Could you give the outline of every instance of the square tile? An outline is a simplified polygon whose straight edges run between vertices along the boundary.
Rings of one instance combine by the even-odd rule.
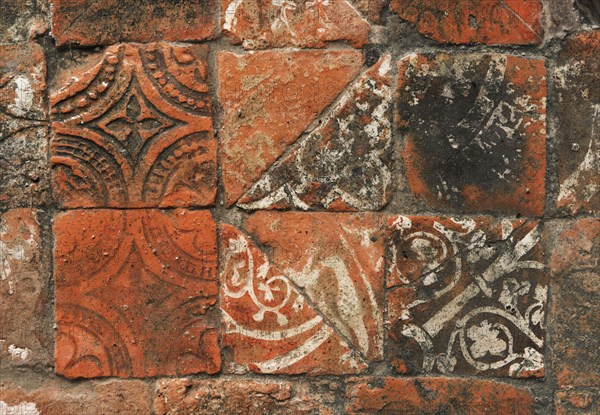
[[[286,373],[335,374],[356,373],[364,370],[370,362],[383,359],[383,243],[382,228],[377,217],[367,214],[316,214],[258,212],[247,219],[242,230],[230,225],[223,225],[221,236],[222,249],[221,304],[224,321],[223,346],[233,349],[233,369],[246,368],[259,373]]]
[[[543,262],[544,258],[540,238],[541,228],[537,222],[520,220],[498,220],[487,217],[470,218],[461,220],[441,217],[415,217],[399,216],[391,219],[388,246],[388,290],[389,360],[396,372],[410,374],[431,373],[454,374],[469,374],[504,377],[540,377],[544,375],[545,314],[548,284]]]
[[[160,43],[140,46],[125,44],[108,47],[105,52],[89,59],[98,63],[61,70],[59,85],[51,95],[53,137],[51,147],[53,190],[61,207],[69,208],[92,207],[181,207],[213,205],[216,193],[216,163],[217,145],[212,126],[212,106],[209,93],[207,60],[208,48],[204,46],[176,46]]]
[[[221,369],[215,310],[218,292],[216,238],[216,225],[209,211],[101,210],[84,210],[62,214],[56,219],[54,229],[56,240],[55,254],[56,340],[56,372],[69,378],[110,376],[123,377],[145,377],[189,374],[202,372],[215,373]]]

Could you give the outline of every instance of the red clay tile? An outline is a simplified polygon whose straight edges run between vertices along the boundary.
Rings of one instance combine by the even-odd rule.
[[[238,206],[247,209],[297,208],[304,210],[323,208],[336,211],[351,210],[378,210],[386,205],[392,194],[392,135],[391,128],[392,96],[390,72],[391,68],[391,56],[385,55],[371,68],[361,75],[341,97],[336,105],[319,118],[319,125],[307,136],[297,141],[287,156],[277,161],[245,194],[238,202]]]
[[[172,41],[198,41],[213,36],[217,27],[217,19],[218,5],[217,0],[188,0],[182,1],[160,0],[138,0],[134,2],[115,0],[90,1],[86,0],[50,0],[52,4],[52,35],[56,41],[57,45],[74,44],[86,46],[111,44],[125,41],[145,43],[161,40]]]
[[[86,207],[172,207],[205,206],[213,204],[216,193],[216,140],[213,134],[206,58],[209,48],[202,46],[173,46],[159,43],[142,46],[118,45],[108,48],[104,54],[96,56],[97,66],[70,69],[71,81],[60,85],[51,97],[54,136],[51,147],[54,191],[61,206],[69,208]]]
[[[335,51],[267,51],[238,55],[228,52],[218,53],[219,79],[219,94],[224,113],[222,123],[222,169],[226,205],[231,206],[253,185],[282,154],[288,146],[292,144],[358,73],[363,62],[363,56],[359,51],[339,50]]]
[[[279,414],[284,415],[318,414],[327,415],[335,415],[335,395],[330,389],[331,382],[315,382],[309,383],[298,380],[288,381],[276,380],[227,378],[206,380],[170,379],[160,380],[157,385],[154,402],[154,414],[159,415],[187,415],[192,413],[196,415],[229,414],[243,413],[249,415]]]
[[[477,379],[443,378],[400,379],[395,378],[367,378],[350,387],[346,395],[350,400],[346,413],[353,414],[397,413],[402,414],[438,414],[459,415],[463,414],[476,415],[492,414],[497,415],[526,415],[533,414],[533,406],[534,398],[530,392],[525,389],[502,383]]]
[[[391,0],[391,9],[402,18],[413,24],[420,33],[441,43],[453,43],[457,44],[472,43],[497,44],[536,44],[542,42],[542,31],[540,20],[542,13],[542,2],[537,0]]]
[[[14,209],[0,215],[0,370],[18,366],[51,365],[52,334],[51,327],[52,323],[49,311],[49,275],[43,271],[42,249],[39,226],[37,220],[37,212],[30,209]]]
[[[58,327],[56,338],[56,372],[69,378],[106,376],[133,377],[188,374],[201,372],[216,373],[220,367],[220,356],[214,312],[218,291],[216,268],[216,226],[210,212],[176,210],[168,213],[154,210],[85,210],[63,214],[56,219],[54,229],[56,240],[55,259],[56,320]]]
[[[222,23],[224,32],[228,35],[234,43],[241,43],[244,48],[250,49],[291,46],[300,47],[323,47],[328,41],[347,41],[356,47],[362,47],[367,43],[370,26],[346,0],[318,0],[297,2],[293,0],[274,1],[268,0],[222,0]]]
[[[558,108],[557,116],[559,141],[558,150],[558,178],[560,186],[557,205],[574,214],[579,212],[600,213],[600,82],[598,78],[600,71],[600,57],[598,53],[600,46],[600,31],[590,31],[578,35],[568,40],[559,55],[557,66],[554,71],[554,78],[557,92]]]
[[[600,385],[600,338],[598,334],[598,317],[600,310],[598,299],[600,292],[600,273],[598,269],[600,254],[600,219],[582,219],[577,221],[561,222],[553,222],[548,232],[547,243],[552,249],[550,261],[552,292],[552,306],[548,318],[551,331],[553,367],[558,384],[562,387],[594,387]]]
[[[587,389],[570,389],[556,391],[555,398],[556,415],[595,415],[600,413],[600,389],[596,388],[591,388]]]
[[[32,43],[0,46],[0,205],[13,207],[39,205],[46,201],[48,193],[47,148],[47,111],[45,102],[46,86],[46,64],[43,50],[39,45]]]
[[[4,381],[0,386],[0,414],[5,415],[144,415],[149,414],[151,409],[150,404],[151,395],[147,383],[135,380],[127,381],[121,380],[97,381],[74,384],[52,379],[31,378],[27,376],[27,381],[18,379],[21,385]]]
[[[413,217],[399,216],[390,220],[390,233],[388,245],[388,316],[390,345],[389,354],[390,362],[397,372],[413,374],[423,373],[472,374],[488,376],[539,377],[544,375],[545,312],[548,285],[543,263],[543,252],[540,242],[540,226],[537,222],[499,220],[483,217],[463,220],[438,217]]]
[[[413,194],[433,208],[457,212],[491,212],[539,216],[543,215],[545,201],[546,144],[546,83],[544,61],[504,55],[438,55],[412,55],[400,60],[396,100],[397,121],[401,132],[405,137],[403,154],[409,186]]]
[[[365,361],[381,360],[383,351],[382,305],[383,301],[383,239],[377,218],[371,215],[343,215],[258,212],[249,218],[245,225],[247,235],[229,225],[224,227],[222,236],[223,250],[222,296],[221,303],[226,325],[224,342],[235,351],[235,363],[246,365],[252,370],[265,373],[304,373],[319,374],[354,373],[366,367]],[[256,244],[264,247],[262,252]]]

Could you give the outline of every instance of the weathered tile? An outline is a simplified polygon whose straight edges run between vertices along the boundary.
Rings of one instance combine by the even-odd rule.
[[[388,316],[390,327],[390,362],[398,373],[439,373],[476,374],[488,376],[534,377],[544,376],[544,363],[543,350],[545,337],[544,318],[546,310],[547,279],[543,263],[543,252],[540,242],[540,226],[536,222],[499,220],[484,217],[460,220],[440,217],[413,217],[399,216],[390,220],[390,233],[388,245]]]
[[[542,2],[538,0],[489,0],[485,1],[477,0],[391,0],[391,9],[402,18],[413,24],[420,33],[439,42],[459,44],[472,43],[495,44],[536,44],[542,42],[542,31],[540,21],[542,10]]]
[[[555,395],[555,399],[556,415],[594,415],[600,413],[600,389],[571,389],[557,391]]]
[[[387,3],[387,0],[351,0],[351,3],[361,12],[363,16],[367,17],[371,21],[377,23],[381,23],[381,14],[383,10]]]
[[[32,40],[37,36],[43,34],[48,28],[48,21],[47,16],[49,12],[48,4],[47,0],[2,0],[2,13],[0,16],[0,43],[14,43]]]
[[[212,128],[212,105],[210,101],[206,60],[208,48],[204,46],[174,46],[160,43],[141,46],[117,45],[109,47],[103,55],[98,55],[96,66],[72,68],[72,81],[60,85],[51,97],[54,135],[51,146],[53,188],[60,205],[67,208],[88,207],[170,207],[205,206],[213,204],[216,193],[216,142]]]
[[[559,54],[554,76],[558,98],[557,126],[559,139],[558,150],[558,176],[560,188],[557,205],[573,213],[582,212],[600,212],[600,81],[598,77],[600,70],[600,59],[598,52],[600,45],[600,31],[586,32],[569,39]]]
[[[598,327],[600,284],[600,219],[582,219],[572,222],[552,222],[552,227],[547,226],[547,244],[552,250],[550,263],[551,267],[552,306],[549,315],[549,324],[551,330],[553,371],[560,387],[583,386],[596,386],[600,384],[600,331]]]
[[[364,59],[360,52],[348,50],[326,51],[267,51],[238,55],[228,52],[218,54],[220,101],[224,111],[222,123],[222,171],[226,206],[232,205],[250,188],[283,153],[287,147],[296,141],[299,137],[359,72]]]
[[[251,415],[275,414],[288,415],[313,414],[332,415],[337,413],[334,408],[335,396],[329,386],[332,382],[313,382],[309,383],[298,380],[290,381],[275,380],[230,378],[225,378],[206,380],[172,379],[160,380],[157,385],[154,402],[154,414],[159,415],[185,415],[193,413],[197,415],[226,414],[241,413]]]
[[[47,114],[45,102],[46,80],[46,70],[45,59],[41,46],[31,43],[0,47],[0,205],[8,205],[12,207],[38,205],[45,201],[48,193],[47,150]]]
[[[385,206],[391,197],[392,187],[392,138],[391,129],[392,95],[390,73],[392,56],[386,55],[356,80],[333,107],[319,118],[319,125],[305,137],[295,142],[288,155],[278,160],[238,201],[238,206],[248,209],[296,208],[306,210],[321,208],[332,210],[377,210]]]
[[[382,306],[383,300],[383,239],[377,218],[371,215],[277,213],[259,212],[247,219],[244,227],[246,234],[229,225],[224,226],[222,235],[223,251],[222,295],[221,304],[225,321],[224,345],[233,348],[235,363],[263,373],[298,373],[327,374],[354,373],[364,369],[367,362],[381,359],[383,350]]]
[[[410,415],[415,414],[464,414],[481,415],[485,414],[504,415],[524,415],[533,414],[533,406],[534,398],[530,392],[525,389],[502,383],[471,378],[467,379],[453,378],[424,378],[420,379],[384,378],[372,379],[368,378],[350,386],[347,394],[349,401],[346,413],[355,414],[394,413]]]
[[[14,209],[0,215],[0,296],[1,300],[0,305],[0,371],[9,367],[23,366],[50,365],[52,353],[52,337],[50,313],[49,273],[43,271],[42,260],[42,248],[39,227],[36,217],[36,212],[29,209]]]
[[[222,23],[224,32],[228,35],[234,43],[241,43],[244,48],[253,49],[259,48],[292,46],[299,47],[323,47],[328,41],[347,41],[356,47],[360,47],[368,42],[369,25],[351,5],[345,0],[325,0],[305,1],[285,0],[281,1],[259,0],[222,0]]]
[[[56,372],[69,378],[106,376],[133,377],[188,374],[202,372],[215,373],[221,367],[214,306],[217,300],[218,286],[216,271],[216,226],[210,212],[178,210],[167,212],[152,210],[84,210],[62,214],[56,220],[54,230],[56,239],[55,260],[56,322],[58,326],[56,337]]]
[[[413,194],[433,208],[463,212],[493,212],[541,216],[544,210],[545,196],[546,144],[545,116],[546,90],[544,61],[504,55],[416,55],[412,54],[400,61],[396,103],[397,119],[400,131],[405,137],[403,154],[409,185]]]
[[[171,41],[198,41],[214,36],[217,26],[218,0],[188,0],[184,1],[158,0],[138,0],[134,2],[115,0],[90,1],[86,0],[50,0],[52,4],[52,35],[56,41],[57,45],[74,44],[86,46],[97,45],[106,45],[125,41],[146,43],[160,40]]]
[[[585,24],[592,25],[596,26],[596,27],[600,25],[600,3],[596,0],[574,0],[574,4],[582,20]]]
[[[136,380],[112,380],[100,382],[88,382],[75,385],[58,380],[42,379],[37,379],[27,382],[20,381],[25,385],[20,385],[3,380],[0,386],[0,414],[5,415],[113,415],[146,415],[150,413],[151,392],[147,384]]]

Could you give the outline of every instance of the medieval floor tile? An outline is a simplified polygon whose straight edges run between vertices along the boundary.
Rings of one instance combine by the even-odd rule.
[[[360,47],[367,43],[370,27],[367,21],[362,18],[355,8],[345,0],[328,0],[304,1],[300,2],[285,0],[281,1],[259,0],[222,0],[222,23],[224,32],[229,35],[234,43],[241,43],[243,47],[249,49],[292,46],[299,47],[323,47],[329,41],[347,41],[356,47]]]
[[[224,111],[222,123],[222,169],[226,205],[231,206],[251,187],[284,152],[288,146],[295,142],[319,115],[348,85],[359,72],[364,59],[361,52],[350,50],[333,50],[329,51],[267,51],[238,55],[228,52],[221,52],[218,56],[220,101]]]
[[[106,376],[133,377],[188,374],[201,372],[216,373],[220,367],[220,354],[215,324],[217,319],[214,309],[218,293],[216,265],[216,225],[209,211],[174,210],[168,213],[154,210],[85,210],[62,214],[56,220],[54,229],[56,238],[55,259],[56,320],[58,327],[56,338],[56,372],[69,378]]]
[[[552,248],[550,263],[551,272],[552,304],[548,319],[551,330],[553,367],[559,386],[563,387],[586,386],[598,386],[600,382],[600,337],[598,327],[600,284],[600,219],[583,219],[573,222],[552,222],[552,226],[548,225],[547,239],[546,243]]]
[[[391,9],[402,18],[413,24],[420,33],[441,43],[465,44],[470,43],[497,44],[534,44],[541,43],[543,35],[540,20],[542,13],[542,2],[538,0],[516,0],[510,1],[500,0],[391,0]]]
[[[570,389],[557,391],[555,395],[555,399],[556,415],[594,415],[600,413],[600,390],[596,388],[591,388],[587,389]]]
[[[392,145],[391,120],[392,116],[391,63],[391,56],[386,55],[356,80],[333,107],[320,118],[318,127],[294,144],[289,154],[276,162],[238,202],[238,206],[247,209],[297,208],[304,210],[323,208],[330,210],[378,210],[386,205],[392,194]]]
[[[498,220],[485,217],[461,220],[439,217],[413,217],[399,216],[390,220],[390,234],[388,244],[388,309],[390,348],[390,362],[398,373],[410,373],[476,374],[486,376],[535,377],[544,376],[544,352],[547,279],[543,263],[543,251],[540,243],[540,226],[537,222]]]
[[[207,46],[173,46],[159,43],[142,46],[118,45],[109,47],[103,55],[98,55],[96,66],[73,68],[70,73],[72,81],[61,84],[51,96],[54,135],[51,146],[53,188],[60,205],[67,208],[90,207],[173,207],[206,206],[214,203],[216,192],[216,160],[217,146],[212,127],[212,109],[207,80]]]
[[[14,43],[32,40],[37,36],[43,33],[48,29],[48,25],[44,17],[49,9],[47,0],[2,0],[2,13],[0,16],[0,43]],[[4,60],[0,58],[0,63]]]
[[[160,380],[157,385],[154,402],[154,414],[159,415],[186,415],[192,413],[196,415],[229,414],[239,414],[256,415],[273,414],[290,415],[313,414],[332,415],[336,413],[334,408],[335,398],[334,392],[330,388],[331,382],[327,381],[309,383],[304,381],[260,380],[233,378],[222,379],[207,380],[170,379]]]
[[[29,379],[21,385],[10,382],[1,382],[0,387],[0,414],[5,415],[146,415],[151,411],[150,403],[151,392],[147,384],[137,380],[118,380],[98,381],[82,383],[76,385],[59,380],[41,379],[35,378],[33,381]]]
[[[182,1],[160,0],[138,0],[134,2],[117,0],[88,1],[84,0],[52,0],[52,35],[58,45],[71,44],[86,46],[111,44],[125,41],[146,43],[160,40],[171,41],[198,41],[214,36],[217,26],[218,0],[188,0]]]
[[[423,378],[419,379],[385,378],[370,379],[366,378],[349,387],[347,394],[349,401],[347,413],[354,414],[396,413],[409,415],[426,414],[464,414],[481,415],[485,414],[504,415],[532,415],[534,398],[530,392],[525,389],[498,382],[475,379],[445,378]]]
[[[46,70],[45,59],[41,46],[31,43],[9,46],[0,46],[0,204],[13,207],[38,205],[45,201],[48,193],[47,150],[47,113],[44,96],[46,91]]]
[[[598,53],[600,46],[600,31],[590,31],[569,39],[559,56],[557,66],[554,72],[554,79],[558,96],[558,135],[560,139],[558,149],[558,174],[560,189],[557,204],[573,213],[586,211],[600,213],[600,81],[598,77],[600,70],[600,57]]]
[[[221,305],[225,324],[223,343],[233,349],[235,363],[262,373],[294,373],[331,374],[355,373],[364,369],[367,362],[381,359],[383,351],[383,244],[382,229],[377,218],[371,215],[314,214],[258,212],[246,220],[244,233],[229,225],[224,225],[221,237],[223,254],[222,289]]]
[[[52,353],[52,338],[50,313],[48,305],[50,300],[49,287],[49,275],[42,271],[42,248],[39,227],[36,217],[36,212],[29,209],[14,209],[0,215],[0,372],[9,367],[43,365],[50,365]]]
[[[400,60],[396,100],[397,119],[400,131],[405,137],[403,154],[409,185],[414,195],[436,209],[466,212],[491,212],[539,216],[543,215],[545,200],[546,141],[546,83],[544,61],[504,55],[413,55]]]

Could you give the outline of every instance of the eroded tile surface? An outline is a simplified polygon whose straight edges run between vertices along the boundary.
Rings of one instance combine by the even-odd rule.
[[[319,125],[308,135],[294,144],[289,154],[275,163],[238,202],[238,206],[247,209],[295,208],[306,210],[321,208],[332,210],[376,210],[385,206],[391,196],[392,188],[392,136],[391,129],[392,95],[390,74],[392,57],[387,54],[355,81],[334,107],[319,118]]]
[[[591,388],[587,389],[574,389],[560,390],[556,392],[555,397],[556,415],[593,415],[600,412],[600,390],[596,388]]]
[[[506,415],[524,415],[533,414],[533,403],[534,399],[530,392],[524,389],[497,382],[474,379],[425,378],[419,379],[410,379],[388,378],[371,379],[367,379],[350,386],[346,396],[350,399],[347,409],[349,414],[382,413],[421,414],[485,414]]]
[[[154,410],[157,415],[186,415],[191,413],[199,415],[207,415],[219,413],[242,413],[252,415],[275,414],[289,415],[312,414],[332,415],[336,413],[333,407],[335,396],[328,386],[330,382],[314,382],[310,383],[298,381],[256,380],[234,378],[229,379],[199,380],[178,379],[168,380],[162,380],[158,381],[154,402]]]
[[[31,40],[36,36],[43,34],[48,28],[46,16],[49,11],[47,0],[2,0],[2,14],[0,17],[0,43],[13,43]]]
[[[370,20],[376,23],[381,23],[381,13],[383,9],[387,4],[387,0],[351,0],[351,3],[366,17]]]
[[[600,31],[590,31],[569,39],[559,55],[557,67],[553,73],[558,95],[558,134],[560,138],[558,152],[558,171],[560,187],[557,206],[568,209],[571,213],[584,212],[600,212],[600,81],[597,76],[600,71],[600,58],[597,53],[600,46]]]
[[[360,47],[368,42],[369,25],[360,15],[346,0],[325,0],[305,1],[285,0],[281,1],[261,0],[222,0],[222,23],[224,31],[236,43],[241,43],[244,48],[253,49],[257,48],[295,46],[300,47],[323,47],[328,41],[347,41],[356,47]]]
[[[359,51],[339,50],[335,51],[267,51],[238,55],[228,52],[221,52],[218,56],[220,101],[224,111],[222,123],[222,170],[226,206],[232,205],[253,185],[281,155],[289,145],[296,141],[299,137],[318,116],[341,92],[358,73],[363,62],[363,56]]]
[[[0,414],[5,415],[72,415],[76,414],[97,415],[113,414],[118,415],[147,415],[151,411],[150,404],[151,395],[147,383],[135,380],[111,380],[103,382],[88,382],[76,385],[54,380],[36,378],[31,382],[19,382],[27,385],[19,385],[9,382],[3,382],[0,386]]]
[[[56,372],[69,378],[106,376],[133,377],[184,374],[203,372],[214,373],[220,369],[220,358],[213,305],[217,302],[218,286],[216,271],[216,226],[210,212],[174,210],[169,213],[151,210],[88,210],[67,213],[57,217],[54,229],[56,238],[55,259],[56,320],[58,327],[56,338]]]
[[[390,221],[388,286],[388,315],[390,327],[390,360],[396,371],[403,373],[440,373],[475,374],[487,376],[535,377],[544,376],[544,351],[547,283],[540,240],[540,226],[537,222],[499,220],[484,217],[460,220],[438,217],[415,217],[397,216]]]
[[[75,44],[88,46],[95,45],[106,45],[124,41],[145,43],[159,40],[174,41],[197,41],[205,39],[213,35],[217,27],[218,0],[188,0],[184,1],[156,0],[138,0],[134,2],[115,0],[50,0],[52,4],[52,34],[58,45]]]
[[[409,185],[414,196],[425,200],[429,206],[445,210],[473,212],[487,211],[538,216],[543,214],[545,197],[546,143],[545,137],[546,89],[544,61],[504,55],[438,55],[411,55],[400,61],[397,90],[397,119],[400,131],[405,137],[403,154]]]
[[[39,226],[36,217],[37,212],[29,209],[14,209],[0,215],[0,369],[19,366],[49,365],[51,361],[52,349],[51,336],[51,324],[47,305],[50,299],[49,292],[49,275],[42,271],[42,258]]]
[[[204,206],[213,204],[216,192],[216,142],[212,128],[212,112],[207,79],[206,46],[173,46],[165,44],[150,44],[144,46],[122,45],[111,46],[93,67],[73,68],[71,80],[52,94],[51,99],[54,135],[51,146],[53,187],[60,205],[67,208],[86,207],[158,207]]]
[[[222,281],[223,287],[221,303],[225,321],[224,343],[234,350],[236,363],[262,373],[354,373],[365,368],[367,362],[381,359],[383,348],[382,308],[383,296],[383,240],[377,218],[368,215],[286,214],[258,212],[246,221],[244,233],[228,225],[224,226],[222,237],[224,253]],[[262,252],[257,244],[264,247]]]
[[[540,23],[540,17],[542,13],[542,2],[538,0],[437,0],[391,0],[391,9],[402,18],[414,24],[417,30],[424,35],[442,43],[454,43],[458,44],[469,43],[502,44],[531,44],[542,43],[542,31]]]
[[[12,207],[38,205],[46,200],[48,187],[47,156],[47,113],[44,95],[46,90],[46,71],[45,58],[42,50],[38,45],[30,43],[11,46],[0,46],[0,205],[7,205]]]
[[[598,300],[600,293],[600,219],[582,219],[574,222],[554,222],[548,232],[547,242],[552,250],[551,261],[552,307],[549,316],[549,324],[552,328],[553,366],[556,378],[560,387],[593,387],[600,384],[600,339],[597,322],[600,311]]]

